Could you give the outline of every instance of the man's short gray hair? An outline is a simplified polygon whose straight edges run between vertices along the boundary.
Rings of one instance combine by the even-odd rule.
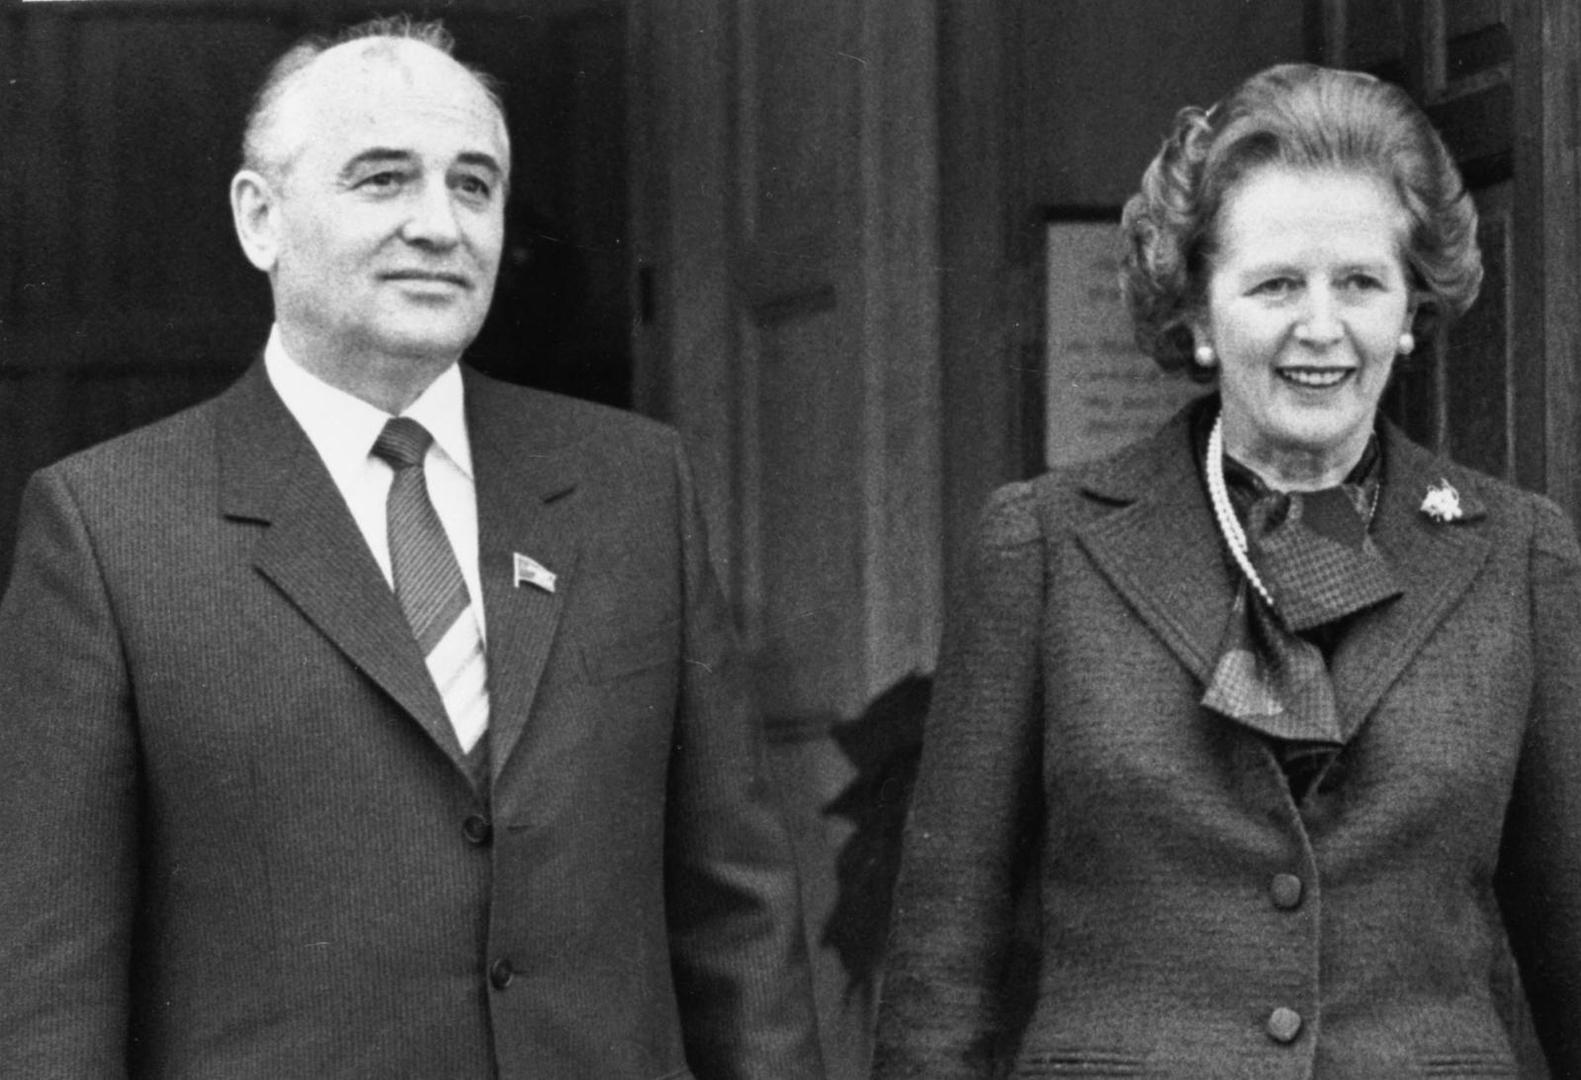
[[[241,151],[241,167],[268,175],[284,164],[271,158],[270,134],[277,118],[279,104],[292,84],[323,53],[337,46],[360,40],[412,41],[431,47],[453,58],[455,39],[440,20],[417,21],[406,15],[377,17],[348,27],[332,35],[316,34],[303,39],[286,51],[270,68],[251,102],[245,122]],[[494,78],[470,65],[461,64],[475,79],[504,121],[505,109]]]

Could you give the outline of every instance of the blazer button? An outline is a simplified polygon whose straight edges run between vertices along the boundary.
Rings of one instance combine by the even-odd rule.
[[[1301,878],[1293,874],[1281,873],[1273,876],[1270,883],[1269,891],[1273,904],[1280,909],[1289,910],[1299,906],[1303,898],[1304,886]]]
[[[514,979],[514,971],[513,967],[508,959],[501,958],[497,960],[489,967],[489,981],[496,990],[505,990]]]
[[[1300,1033],[1303,1022],[1299,1013],[1286,1007],[1280,1007],[1273,1010],[1266,1023],[1266,1031],[1270,1038],[1278,1042],[1287,1044],[1294,1041]]]
[[[487,844],[491,837],[491,824],[487,818],[479,814],[474,814],[465,819],[462,826],[462,831],[465,838],[469,843],[479,846]]]

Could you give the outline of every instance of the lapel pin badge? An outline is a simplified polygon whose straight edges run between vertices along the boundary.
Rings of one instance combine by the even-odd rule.
[[[1430,486],[1421,506],[1421,511],[1434,520],[1440,522],[1450,522],[1458,520],[1464,516],[1459,491],[1446,479],[1441,479],[1436,483]]]
[[[519,553],[513,553],[513,587],[518,588],[525,584],[530,585],[552,594],[556,589],[556,574],[529,556]]]

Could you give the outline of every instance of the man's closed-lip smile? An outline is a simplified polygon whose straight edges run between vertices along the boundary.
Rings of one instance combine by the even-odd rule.
[[[384,280],[453,285],[460,288],[470,288],[470,282],[468,278],[458,273],[441,271],[433,271],[414,269],[387,271],[381,275]]]

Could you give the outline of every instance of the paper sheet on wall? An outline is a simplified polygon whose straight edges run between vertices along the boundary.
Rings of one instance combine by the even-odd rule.
[[[1050,467],[1095,458],[1152,433],[1187,401],[1208,391],[1204,386],[1190,381],[1184,374],[1166,374],[1134,344],[1131,325],[1117,281],[1120,251],[1119,224],[1113,220],[1051,222],[1047,234],[1047,319],[1045,456]]]

